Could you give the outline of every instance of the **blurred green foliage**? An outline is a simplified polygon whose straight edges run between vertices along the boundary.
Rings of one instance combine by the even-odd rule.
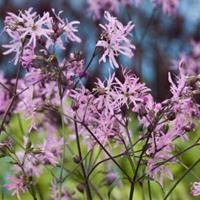
[[[124,200],[128,199],[130,186],[129,182],[123,178],[123,175],[117,167],[110,161],[106,161],[105,163],[101,164],[94,170],[89,179],[92,186],[92,192],[94,199],[102,199]],[[81,170],[80,165],[74,162],[74,158],[77,154],[76,142],[69,136],[73,133],[67,128],[64,129],[67,138],[66,151],[66,158],[64,166],[64,175],[65,179],[64,186],[69,192],[74,194],[72,199],[78,199],[76,200],[86,199],[86,194],[81,192],[77,189],[77,185],[83,183],[83,178],[81,174]],[[199,146],[197,146],[179,156],[180,163],[169,166],[174,175],[174,181],[165,180],[163,189],[155,181],[150,181],[150,187],[153,200],[162,200],[166,194],[184,172],[200,157],[199,150]],[[29,135],[27,132],[30,124],[30,120],[21,120],[22,116],[14,115],[7,127],[7,132],[1,135],[0,138],[2,141],[8,134],[13,140],[17,152],[21,150],[20,144],[23,145],[23,134],[30,138],[31,142],[36,145],[42,143],[45,134],[44,132],[38,133],[32,131]],[[199,181],[200,177],[199,165],[197,165],[180,183],[175,189],[169,199],[174,200],[191,200],[196,198],[191,195],[190,187],[192,182]],[[51,171],[58,177],[60,172],[60,167],[47,166],[44,169],[40,177],[38,177],[36,181],[37,185],[37,192],[42,194],[44,200],[52,199],[50,186],[52,180]],[[8,183],[6,177],[13,174],[12,169],[11,159],[6,157],[1,158],[0,172],[1,198],[5,200],[18,199],[15,197],[11,196],[9,191],[4,188],[4,184]],[[85,167],[86,166],[89,172],[97,159],[99,161],[104,159],[103,152],[101,155],[98,146],[88,152],[88,150],[85,145],[82,145],[82,149]],[[197,121],[195,132],[190,133],[188,142],[180,139],[176,140],[176,148],[174,152],[180,152],[194,143],[194,141],[199,137],[200,125]],[[147,179],[145,179],[142,186],[142,184],[137,184],[134,196],[134,200],[149,200],[148,185]],[[125,155],[115,159],[131,177],[133,173],[127,157]],[[116,173],[117,177],[119,178],[110,185],[105,185],[105,178],[106,172],[111,170]],[[132,137],[134,142],[138,137],[138,127],[137,122],[132,116],[132,120],[130,123],[130,128],[132,131]],[[120,145],[111,144],[106,147],[113,156],[121,153]],[[29,200],[33,198],[28,193],[24,193],[20,196],[22,200]],[[144,173],[145,168],[143,166],[140,170],[140,176]],[[58,134],[61,134],[61,130],[58,129]],[[97,195],[101,193],[101,198]],[[138,149],[141,147],[138,144]]]

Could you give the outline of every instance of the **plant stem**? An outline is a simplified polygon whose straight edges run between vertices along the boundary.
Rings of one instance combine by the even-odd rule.
[[[0,128],[0,134],[1,132],[4,128],[4,124],[6,121],[6,119],[9,114],[10,110],[11,110],[14,103],[16,99],[17,95],[17,89],[19,78],[21,66],[22,65],[18,64],[17,69],[16,82],[14,88],[13,95],[11,101],[6,110],[3,116]]]
[[[185,171],[183,175],[179,178],[169,191],[165,196],[163,200],[167,200],[167,199],[171,194],[176,187],[187,174],[200,162],[200,157],[197,161],[196,159],[196,163],[195,161],[188,169],[188,170]]]
[[[85,179],[86,189],[87,194],[87,198],[88,200],[92,200],[92,197],[90,189],[89,184],[88,178],[85,170],[83,162],[80,163],[81,167],[84,179]],[[80,143],[78,131],[78,125],[77,127],[76,116],[74,122],[75,129],[76,139],[78,152],[80,160],[82,161],[82,155]]]
[[[92,136],[95,140],[100,146],[103,150],[109,157],[118,167],[124,174],[125,176],[126,174],[126,176],[130,182],[132,182],[130,177],[127,173],[118,163],[108,151],[98,139],[94,134],[88,127],[88,126],[83,123],[82,124]]]

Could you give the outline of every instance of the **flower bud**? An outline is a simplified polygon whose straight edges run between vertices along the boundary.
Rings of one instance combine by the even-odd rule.
[[[187,125],[182,128],[187,132],[194,131],[195,127],[195,124],[193,123],[191,123]]]
[[[74,163],[79,164],[81,162],[81,158],[77,155],[76,154],[73,158]]]
[[[174,113],[173,111],[167,114],[167,119],[171,121],[173,121],[176,117],[175,111]]]
[[[154,125],[152,124],[151,123],[148,127],[148,132],[152,132],[154,128]]]
[[[79,192],[84,193],[85,187],[83,183],[79,183],[76,187]]]
[[[71,108],[75,111],[78,110],[79,106],[78,102],[77,101],[73,101],[72,106],[71,104]]]
[[[27,141],[29,142],[26,144],[26,149],[29,150],[30,149],[32,145],[31,141]]]
[[[105,179],[106,185],[111,185],[117,178],[116,174],[114,172],[110,172],[106,175]]]
[[[139,114],[142,118],[142,116],[146,116],[147,114],[147,112],[144,106],[141,106],[139,110]]]

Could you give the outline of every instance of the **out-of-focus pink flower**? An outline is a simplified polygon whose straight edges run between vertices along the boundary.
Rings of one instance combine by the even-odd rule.
[[[191,189],[193,197],[194,196],[200,196],[200,182],[194,182],[192,185]]]
[[[56,137],[56,135],[49,133],[48,134],[42,145],[40,147],[41,152],[37,157],[40,162],[44,164],[56,165],[58,162],[59,157],[60,159],[62,147],[63,143],[63,139],[60,139]]]
[[[179,4],[179,0],[152,0],[153,2],[153,4],[158,5],[160,5],[162,8],[163,12],[167,14],[171,14],[175,13],[176,10]]]
[[[106,174],[105,181],[107,185],[111,185],[117,178],[117,177],[116,173],[115,173],[111,171],[112,172],[109,172]]]
[[[28,69],[32,67],[33,63],[34,55],[34,48],[31,46],[25,46],[22,53],[21,58],[21,63],[22,67],[27,68],[28,68]]]
[[[58,200],[59,198],[59,187],[57,183],[55,182],[57,181],[53,181],[51,184],[51,189],[52,193],[51,195],[53,199],[54,200]],[[70,200],[72,195],[73,194],[71,194],[62,187],[61,192],[61,200]]]
[[[182,52],[181,52],[178,59],[183,61],[183,71],[184,75],[188,76],[195,75],[199,75],[200,73],[200,42],[199,42],[192,40],[190,44],[191,44],[191,49],[189,53],[190,54],[186,54]],[[177,61],[175,60],[176,61],[172,61],[173,65],[172,68],[176,69],[177,67]]]
[[[128,6],[133,5],[137,7],[138,6],[142,3],[143,0],[120,0],[120,3],[123,5]]]
[[[92,15],[93,19],[100,19],[104,11],[107,10],[111,12],[116,12],[118,9],[120,5],[120,2],[117,0],[87,0],[87,4],[89,13]]]
[[[10,183],[5,185],[6,188],[11,191],[11,193],[13,196],[16,195],[18,199],[18,200],[22,199],[20,197],[20,193],[23,192],[27,191],[26,190],[26,188],[23,177],[22,176],[16,177],[18,176],[10,176],[6,178],[10,181]]]
[[[135,47],[130,41],[127,37],[131,35],[131,32],[134,27],[134,26],[131,21],[125,26],[120,22],[118,21],[116,17],[111,16],[109,12],[105,10],[104,16],[108,23],[104,25],[100,24],[100,26],[103,30],[104,31],[96,45],[97,47],[101,47],[105,50],[102,56],[99,61],[100,62],[106,62],[106,59],[108,56],[109,62],[112,68],[119,68],[119,64],[117,63],[116,58],[121,54],[126,56],[130,58],[134,55],[132,51],[136,48]]]
[[[31,119],[31,126],[29,128],[29,133],[33,129],[37,130],[36,119],[36,110],[42,103],[42,99],[40,97],[34,98],[34,87],[32,86],[30,86],[29,89],[25,90],[20,96],[20,101],[17,106],[15,111],[18,112],[22,112],[26,120],[27,119]],[[26,89],[26,85],[24,85],[22,89],[22,91],[25,87]]]
[[[23,168],[23,169],[26,174],[26,176],[30,177],[33,176],[39,176],[41,174],[42,170],[42,166],[40,165],[39,164],[39,159],[37,159],[37,158],[34,154],[30,153],[25,153],[24,151],[20,151],[16,153],[17,156],[20,163],[19,163]],[[22,169],[18,165],[14,165],[13,168],[13,170],[17,173],[22,173]]]
[[[163,185],[163,178],[166,176],[168,179],[173,180],[173,175],[169,169],[164,165],[163,164],[159,165],[159,161],[161,162],[163,161],[162,158],[158,157],[154,157],[154,159],[149,159],[148,161],[147,168],[147,172],[150,177],[155,180],[158,180],[162,187]]]

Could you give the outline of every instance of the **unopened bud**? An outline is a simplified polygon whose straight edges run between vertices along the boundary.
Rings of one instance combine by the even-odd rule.
[[[111,185],[117,178],[116,174],[114,172],[110,172],[106,175],[105,180],[105,181],[107,185]]]
[[[31,141],[28,141],[27,145],[26,143],[26,148],[27,150],[31,148],[32,144]]]
[[[139,109],[139,115],[142,116],[146,116],[147,112],[144,106],[140,106],[142,107]]]
[[[148,127],[148,132],[152,132],[154,129],[154,127],[151,123]]]
[[[79,192],[84,193],[85,187],[83,183],[79,183],[76,187]]]
[[[77,155],[76,154],[73,158],[73,161],[77,164],[81,162],[81,158]]]
[[[78,110],[79,106],[78,102],[76,101],[74,101],[71,106],[71,107],[74,111],[77,110]]]
[[[200,91],[194,91],[192,95],[192,96],[194,100],[197,104],[200,104]]]
[[[176,117],[176,116],[175,112],[171,112],[167,114],[167,118],[168,120],[173,121]]]
[[[192,123],[190,124],[189,124],[183,127],[183,129],[187,132],[194,131],[195,127],[195,125],[196,124]]]

